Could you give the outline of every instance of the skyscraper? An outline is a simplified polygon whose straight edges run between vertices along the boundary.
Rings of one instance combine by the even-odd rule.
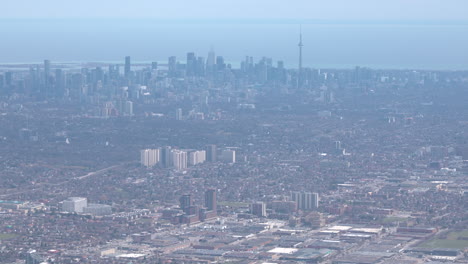
[[[188,153],[188,164],[191,165],[196,165],[202,163],[206,161],[206,151],[204,150],[200,150],[196,151],[192,151]]]
[[[12,89],[13,81],[13,76],[12,72],[5,72],[5,89],[6,91],[10,91]]]
[[[4,76],[0,74],[0,94],[4,93],[3,92],[4,84]]]
[[[162,165],[167,168],[172,166],[173,165],[172,154],[172,148],[169,146],[167,146],[161,149],[160,158]]]
[[[176,148],[176,150],[172,150],[172,158],[173,166],[178,170],[183,170],[187,168],[187,152],[181,150],[177,150]]]
[[[205,193],[205,207],[210,211],[216,211],[217,206],[216,191],[215,189],[208,189]]]
[[[130,77],[131,69],[131,60],[130,56],[126,56],[125,59],[125,63],[124,74],[125,78],[129,78]]]
[[[259,217],[266,217],[266,204],[263,202],[255,202],[257,203],[253,203],[250,205],[251,209],[250,207],[251,214],[252,214]]]
[[[195,75],[196,63],[196,57],[194,52],[189,52],[188,54],[187,52],[186,70],[186,75],[189,76],[193,76]]]
[[[223,150],[221,154],[222,159],[220,159],[224,162],[229,163],[235,163],[236,161],[236,151],[231,149],[225,149],[227,150]]]
[[[168,73],[169,77],[175,77],[177,69],[177,64],[176,57],[174,56],[172,56],[168,58]]]
[[[179,121],[183,119],[183,112],[181,108],[177,108],[176,111],[176,120],[180,120]]]
[[[44,85],[43,96],[48,96],[50,93],[50,61],[48,60],[44,60]]]
[[[50,60],[44,60],[44,71],[45,79],[47,80],[50,75]]]
[[[216,60],[217,71],[222,71],[226,68],[226,64],[224,62],[224,58],[222,56],[218,56],[217,55]]]
[[[206,148],[206,157],[207,161],[212,162],[216,162],[217,160],[217,149],[216,145],[207,145]]]
[[[212,75],[215,69],[215,53],[212,47],[211,47],[210,51],[209,51],[206,63],[206,69],[207,75]]]
[[[302,58],[302,49],[304,45],[303,46],[302,39],[302,25],[300,29],[299,40],[299,45],[298,43],[299,51],[299,58],[298,73],[297,88],[301,88],[302,86],[303,79]]]
[[[319,197],[318,193],[302,192],[291,192],[291,200],[296,202],[297,204],[298,209],[305,210],[313,210],[318,208],[319,206]]]
[[[66,85],[65,82],[64,75],[62,71],[62,69],[56,69],[55,72],[55,89],[54,93],[55,95],[60,97],[64,95],[65,85]]]
[[[187,214],[189,214],[189,208],[193,205],[192,198],[190,194],[186,194],[181,196],[179,201],[180,203],[180,208]]]
[[[152,167],[157,164],[160,160],[160,149],[145,149],[140,151],[140,163],[144,166],[148,167]]]
[[[203,57],[198,57],[196,62],[195,69],[195,75],[198,76],[205,76],[206,72],[205,65],[205,61]]]

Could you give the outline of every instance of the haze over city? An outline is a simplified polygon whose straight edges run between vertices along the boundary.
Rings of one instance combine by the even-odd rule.
[[[153,1],[81,1],[77,2],[49,1],[45,4],[35,1],[7,1],[3,7],[4,13],[0,22],[0,32],[3,36],[0,45],[1,50],[16,51],[1,54],[0,61],[13,63],[38,62],[46,57],[55,61],[116,61],[124,54],[132,54],[135,61],[164,61],[168,54],[183,56],[187,49],[206,55],[211,46],[225,55],[226,60],[238,65],[245,55],[274,57],[292,66],[297,58],[294,47],[299,29],[299,24],[303,24],[304,38],[308,48],[304,55],[304,61],[308,66],[348,68],[355,65],[385,68],[466,69],[467,54],[464,49],[468,44],[468,22],[464,10],[468,7],[465,1],[335,1],[256,1],[254,5],[249,1],[173,1],[169,2]]]

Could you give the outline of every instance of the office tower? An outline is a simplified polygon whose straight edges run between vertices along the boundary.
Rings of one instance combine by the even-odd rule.
[[[0,94],[3,93],[4,85],[4,77],[1,73],[0,75]]]
[[[252,203],[250,207],[251,214],[252,214],[259,217],[266,217],[266,204],[263,202],[255,202],[257,203]]]
[[[341,143],[341,141],[335,141],[335,150],[342,150]]]
[[[222,161],[226,163],[235,163],[236,161],[236,152],[235,150],[227,149],[225,150],[223,150],[222,154],[221,152]]]
[[[216,162],[217,160],[217,149],[216,145],[207,145],[205,149],[206,151],[206,157],[207,161],[212,162]]]
[[[152,62],[151,67],[152,70],[157,70],[158,68],[158,62]]]
[[[206,71],[208,75],[212,75],[215,70],[215,53],[213,49],[214,48],[211,48],[208,54],[207,60],[206,63]]]
[[[278,61],[277,64],[277,68],[276,81],[277,79],[280,83],[285,84],[286,82],[286,69],[284,67],[284,62],[282,61]]]
[[[268,77],[268,67],[265,57],[257,66],[257,79],[259,83],[264,83],[267,81]]]
[[[184,194],[186,195],[182,195],[179,200],[180,204],[180,208],[185,212],[183,213],[189,214],[190,207],[194,204],[193,203],[192,198],[190,194]]]
[[[124,114],[127,116],[133,116],[133,102],[131,101],[126,101],[125,103]]]
[[[205,207],[206,207],[208,211],[216,211],[217,205],[217,199],[216,190],[214,189],[208,189],[205,193]]]
[[[140,163],[144,166],[148,167],[152,167],[158,163],[159,163],[160,159],[160,149],[145,149],[140,151]]]
[[[203,151],[192,151],[188,153],[188,164],[194,166],[192,165],[196,165],[205,162],[206,158],[206,151],[202,150]]]
[[[50,61],[48,60],[44,60],[44,80],[46,87],[49,85],[50,77]]]
[[[216,59],[216,63],[217,71],[221,71],[225,69],[226,67],[226,66],[224,62],[224,58],[221,56],[217,56]]]
[[[124,74],[125,78],[129,78],[130,77],[131,69],[131,60],[130,56],[126,56],[125,59],[125,63]]]
[[[180,150],[173,150],[172,153],[172,158],[173,166],[174,166],[176,170],[183,170],[187,168],[187,152]]]
[[[168,76],[171,77],[175,77],[176,75],[177,68],[177,64],[176,57],[174,56],[170,56],[168,60]]]
[[[112,80],[116,79],[116,76],[117,78],[118,74],[116,71],[115,68],[115,66],[113,65],[109,65],[108,68],[108,76],[110,80]],[[116,75],[116,73],[117,73],[117,75],[117,76]]]
[[[85,207],[87,207],[87,198],[79,197],[71,197],[62,202],[62,211],[73,213],[71,212],[82,213],[83,213]]]
[[[5,86],[9,89],[11,88],[12,84],[13,76],[12,72],[5,72]]]
[[[181,108],[177,108],[176,111],[176,120],[183,120],[183,112]]]
[[[291,200],[296,202],[298,207],[298,209],[305,210],[313,210],[318,209],[319,205],[319,197],[318,193],[302,192],[291,192]]]
[[[104,72],[102,68],[103,67],[95,67],[97,68],[93,70],[93,82],[102,81],[104,80]]]
[[[206,72],[205,61],[203,57],[198,57],[196,62],[195,73],[196,76],[205,76]]]
[[[302,60],[302,49],[304,45],[303,46],[302,39],[302,26],[300,30],[299,41],[299,45],[298,43],[299,51],[299,58],[298,73],[297,88],[301,88],[302,86],[303,79]]]
[[[64,75],[61,69],[56,69],[55,72],[55,95],[58,96],[63,96],[65,93],[65,80]]]
[[[172,148],[169,146],[167,146],[161,149],[160,158],[162,165],[167,168],[173,166],[172,153]]]
[[[195,74],[196,64],[196,60],[195,53],[193,52],[189,52],[188,54],[187,52],[186,70],[186,75],[189,76],[194,76]]]
[[[51,93],[50,72],[50,61],[48,60],[44,60],[44,88],[43,86],[42,96],[48,97]]]
[[[277,64],[277,68],[282,70],[283,68],[284,70],[284,62],[282,61],[278,61]]]

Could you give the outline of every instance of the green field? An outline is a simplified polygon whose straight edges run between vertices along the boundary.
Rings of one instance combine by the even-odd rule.
[[[13,238],[17,236],[18,235],[12,234],[0,234],[0,240],[5,240]]]
[[[459,249],[463,249],[468,247],[468,240],[461,239],[468,237],[468,230],[463,230],[465,231],[459,232],[460,231],[451,232],[445,235],[440,236],[440,235],[435,238],[425,242],[419,245],[419,247],[424,248],[442,248]]]

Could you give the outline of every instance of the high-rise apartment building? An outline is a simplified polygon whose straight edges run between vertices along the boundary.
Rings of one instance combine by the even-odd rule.
[[[173,166],[174,166],[176,170],[183,170],[187,168],[187,152],[180,150],[172,150],[172,158]]]
[[[152,167],[158,163],[159,163],[160,159],[160,149],[145,149],[140,151],[140,163],[144,166],[148,167]]]
[[[204,163],[206,159],[206,151],[202,150],[197,150],[199,151],[192,151],[188,153],[188,164],[193,166],[201,163]]]
[[[221,152],[222,161],[226,163],[235,163],[236,161],[236,152],[235,150],[227,149],[225,150],[223,150],[222,154]]]
[[[251,203],[250,208],[251,214],[252,214],[259,217],[266,217],[266,204],[263,202],[261,202]]]
[[[195,74],[196,68],[196,64],[197,60],[194,52],[189,52],[188,54],[187,52],[186,70],[186,75],[189,76],[194,76]]]
[[[130,56],[126,56],[125,58],[125,62],[124,73],[125,78],[129,78],[131,73],[131,60]]]
[[[206,157],[207,161],[212,162],[216,162],[217,160],[217,149],[216,145],[207,145],[205,149],[206,151]]]
[[[297,204],[297,208],[301,210],[314,210],[318,209],[319,205],[319,197],[318,193],[304,192],[291,192],[291,200],[296,202]]]
[[[216,190],[214,189],[208,189],[205,193],[205,207],[210,211],[216,211],[217,205],[217,201]]]
[[[180,204],[180,208],[187,214],[189,213],[189,210],[192,205],[193,205],[192,196],[189,194],[184,194],[186,195],[182,195],[179,200]]]
[[[176,120],[183,120],[183,110],[181,108],[177,108],[176,111]]]
[[[172,167],[173,165],[172,152],[172,148],[169,146],[167,146],[161,149],[160,157],[160,160],[162,164],[165,168]]]

